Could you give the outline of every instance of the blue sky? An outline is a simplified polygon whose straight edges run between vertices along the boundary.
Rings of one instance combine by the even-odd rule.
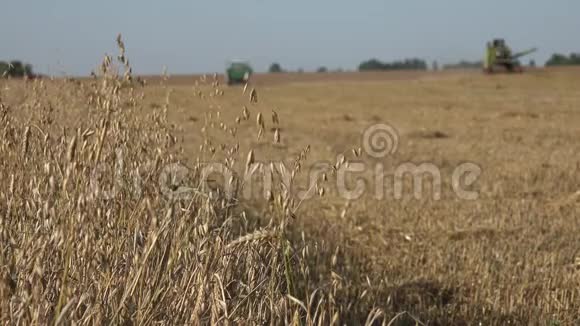
[[[413,56],[446,63],[463,59],[478,60],[482,57],[485,41],[497,36],[505,38],[515,50],[536,46],[541,50],[532,57],[542,64],[554,52],[580,52],[580,0],[491,0],[481,1],[469,0],[407,1],[375,0],[159,0],[0,0],[0,58],[5,60],[16,58],[32,63],[37,71],[53,74],[86,75],[98,64],[103,55],[114,51],[116,34],[123,34],[131,62],[136,73],[160,73],[166,64],[169,73],[222,72],[228,59],[248,59],[258,71],[266,70],[271,62],[279,62],[284,68],[312,70],[322,65],[332,68],[355,69],[361,61],[373,57],[388,61]]]

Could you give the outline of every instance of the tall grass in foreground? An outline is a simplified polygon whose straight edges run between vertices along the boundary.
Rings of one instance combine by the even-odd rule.
[[[144,117],[139,84],[133,79],[120,37],[118,43],[121,52],[117,58],[107,57],[91,81],[32,81],[26,85],[25,101],[14,107],[0,100],[0,205],[0,324],[30,325],[35,324],[161,324],[171,325],[209,323],[216,324],[308,324],[369,323],[386,321],[380,310],[357,302],[357,296],[341,297],[341,277],[331,272],[333,257],[323,256],[294,230],[289,230],[296,203],[282,187],[270,196],[268,213],[258,221],[246,214],[237,200],[218,190],[210,190],[201,182],[199,166],[190,166],[187,178],[190,194],[186,200],[176,195],[181,187],[170,174],[160,189],[159,176],[172,163],[188,164],[167,120],[168,102]],[[253,166],[251,152],[246,162],[239,162],[236,144],[232,142],[224,151],[224,164]],[[212,155],[216,150],[208,139],[199,151]],[[263,117],[258,116],[259,134],[264,133]],[[77,119],[62,119],[77,110]],[[275,140],[281,137],[276,129]],[[225,180],[237,184],[240,180]]]

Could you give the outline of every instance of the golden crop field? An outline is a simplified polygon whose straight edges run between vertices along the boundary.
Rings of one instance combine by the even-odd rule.
[[[56,324],[97,325],[265,324],[320,325],[572,325],[580,320],[580,70],[570,68],[530,71],[523,74],[487,76],[478,72],[290,74],[257,76],[248,87],[228,87],[212,76],[149,77],[143,86],[115,59],[108,59],[95,79],[0,80],[0,323],[4,325]]]

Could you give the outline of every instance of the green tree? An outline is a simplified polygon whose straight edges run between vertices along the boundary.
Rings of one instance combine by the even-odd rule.
[[[551,56],[551,58],[546,62],[546,66],[555,66],[576,65],[580,65],[580,53],[574,53],[570,54],[570,56],[563,55],[563,54],[556,53]]]
[[[359,70],[362,71],[382,70],[385,70],[385,64],[380,61],[374,58],[363,62],[359,65]]]
[[[319,73],[324,73],[328,72],[328,69],[326,67],[322,66],[318,68],[317,71]]]
[[[4,77],[7,76],[9,68],[9,64],[7,62],[1,61],[0,62],[0,77]]]
[[[272,73],[279,73],[283,72],[283,70],[280,64],[278,63],[272,63],[269,69],[269,72]]]
[[[580,53],[572,53],[570,56],[570,60],[571,64],[576,65],[580,65]]]
[[[568,62],[568,58],[564,55],[556,53],[554,53],[546,63],[546,66],[555,66],[566,65]]]
[[[10,62],[0,61],[0,77],[24,77],[26,76],[31,77],[35,77],[33,70],[32,65],[28,64],[24,64],[22,61],[14,60]]]

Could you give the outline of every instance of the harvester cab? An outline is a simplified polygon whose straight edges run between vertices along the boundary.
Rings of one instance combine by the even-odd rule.
[[[486,54],[484,62],[484,71],[488,73],[493,73],[502,70],[509,72],[523,72],[523,69],[519,60],[519,58],[532,53],[538,50],[535,48],[513,54],[511,48],[506,43],[504,39],[495,39],[491,42],[487,42]]]

